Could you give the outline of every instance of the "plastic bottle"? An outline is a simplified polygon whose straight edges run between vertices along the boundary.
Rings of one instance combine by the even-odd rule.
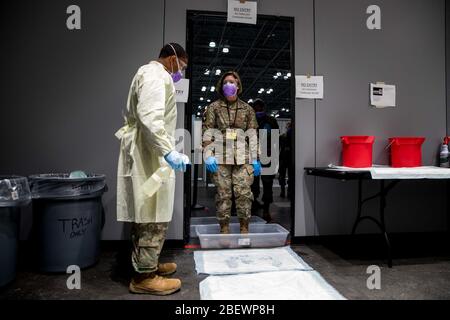
[[[169,178],[172,170],[170,167],[163,166],[165,167],[160,167],[142,186],[142,192],[148,197],[152,197]]]
[[[78,171],[74,171],[70,173],[69,178],[74,178],[72,179],[81,178],[87,178],[87,177],[86,173],[80,170],[76,170]]]
[[[448,168],[450,167],[449,156],[450,156],[448,146],[447,144],[443,143],[441,146],[440,155],[440,159],[439,163],[440,167]]]

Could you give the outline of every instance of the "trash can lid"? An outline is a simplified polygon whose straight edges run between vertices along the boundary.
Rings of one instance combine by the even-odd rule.
[[[30,202],[31,198],[31,194],[27,178],[19,176],[13,175],[0,175],[0,207],[10,207],[25,206]]]
[[[33,199],[42,198],[55,199],[79,197],[99,195],[106,191],[106,176],[102,174],[86,174],[86,177],[71,178],[69,173],[51,173],[49,174],[37,174],[29,176],[30,185],[32,197]]]
[[[68,182],[91,181],[101,181],[106,179],[106,176],[102,174],[92,174],[88,173],[86,177],[82,177],[72,178],[70,177],[70,173],[52,173],[48,174],[38,174],[30,175],[29,178],[31,180],[43,181],[62,182]]]

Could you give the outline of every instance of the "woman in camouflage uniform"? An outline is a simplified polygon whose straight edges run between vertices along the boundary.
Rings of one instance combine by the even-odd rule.
[[[242,92],[242,84],[239,76],[236,72],[230,71],[223,74],[217,85],[217,92],[220,98],[207,106],[202,123],[204,155],[207,170],[213,173],[213,180],[217,188],[216,203],[217,217],[219,221],[221,233],[229,233],[229,222],[231,214],[232,200],[232,195],[234,192],[237,213],[240,223],[240,233],[248,233],[248,225],[251,214],[251,209],[253,198],[251,187],[254,177],[260,175],[261,167],[258,158],[257,130],[258,126],[254,110],[238,97]]]

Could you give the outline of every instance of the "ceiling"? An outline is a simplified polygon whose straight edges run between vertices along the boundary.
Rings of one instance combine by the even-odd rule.
[[[211,91],[211,87],[215,87],[222,73],[231,70],[237,71],[241,78],[244,90],[241,99],[247,102],[259,98],[264,99],[268,113],[281,118],[290,118],[291,110],[291,82],[293,78],[291,71],[291,23],[287,20],[258,16],[257,25],[232,23],[227,23],[225,15],[215,14],[197,13],[190,16],[189,39],[191,43],[189,54],[189,62],[191,69],[192,103],[195,115],[200,116],[207,105],[217,99],[217,93]]]

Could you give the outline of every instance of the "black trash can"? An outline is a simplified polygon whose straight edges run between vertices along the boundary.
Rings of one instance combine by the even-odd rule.
[[[28,205],[31,199],[29,186],[26,178],[17,176],[0,176],[0,287],[1,287],[13,281],[16,275],[18,248],[20,220],[20,211],[21,207]]]
[[[99,260],[101,231],[105,220],[102,202],[102,194],[107,191],[104,175],[89,174],[84,178],[70,178],[69,174],[42,174],[30,176],[29,180],[33,202],[33,235],[36,247],[36,259],[38,270],[45,272],[66,272],[69,265],[75,265],[83,269],[93,265]]]

